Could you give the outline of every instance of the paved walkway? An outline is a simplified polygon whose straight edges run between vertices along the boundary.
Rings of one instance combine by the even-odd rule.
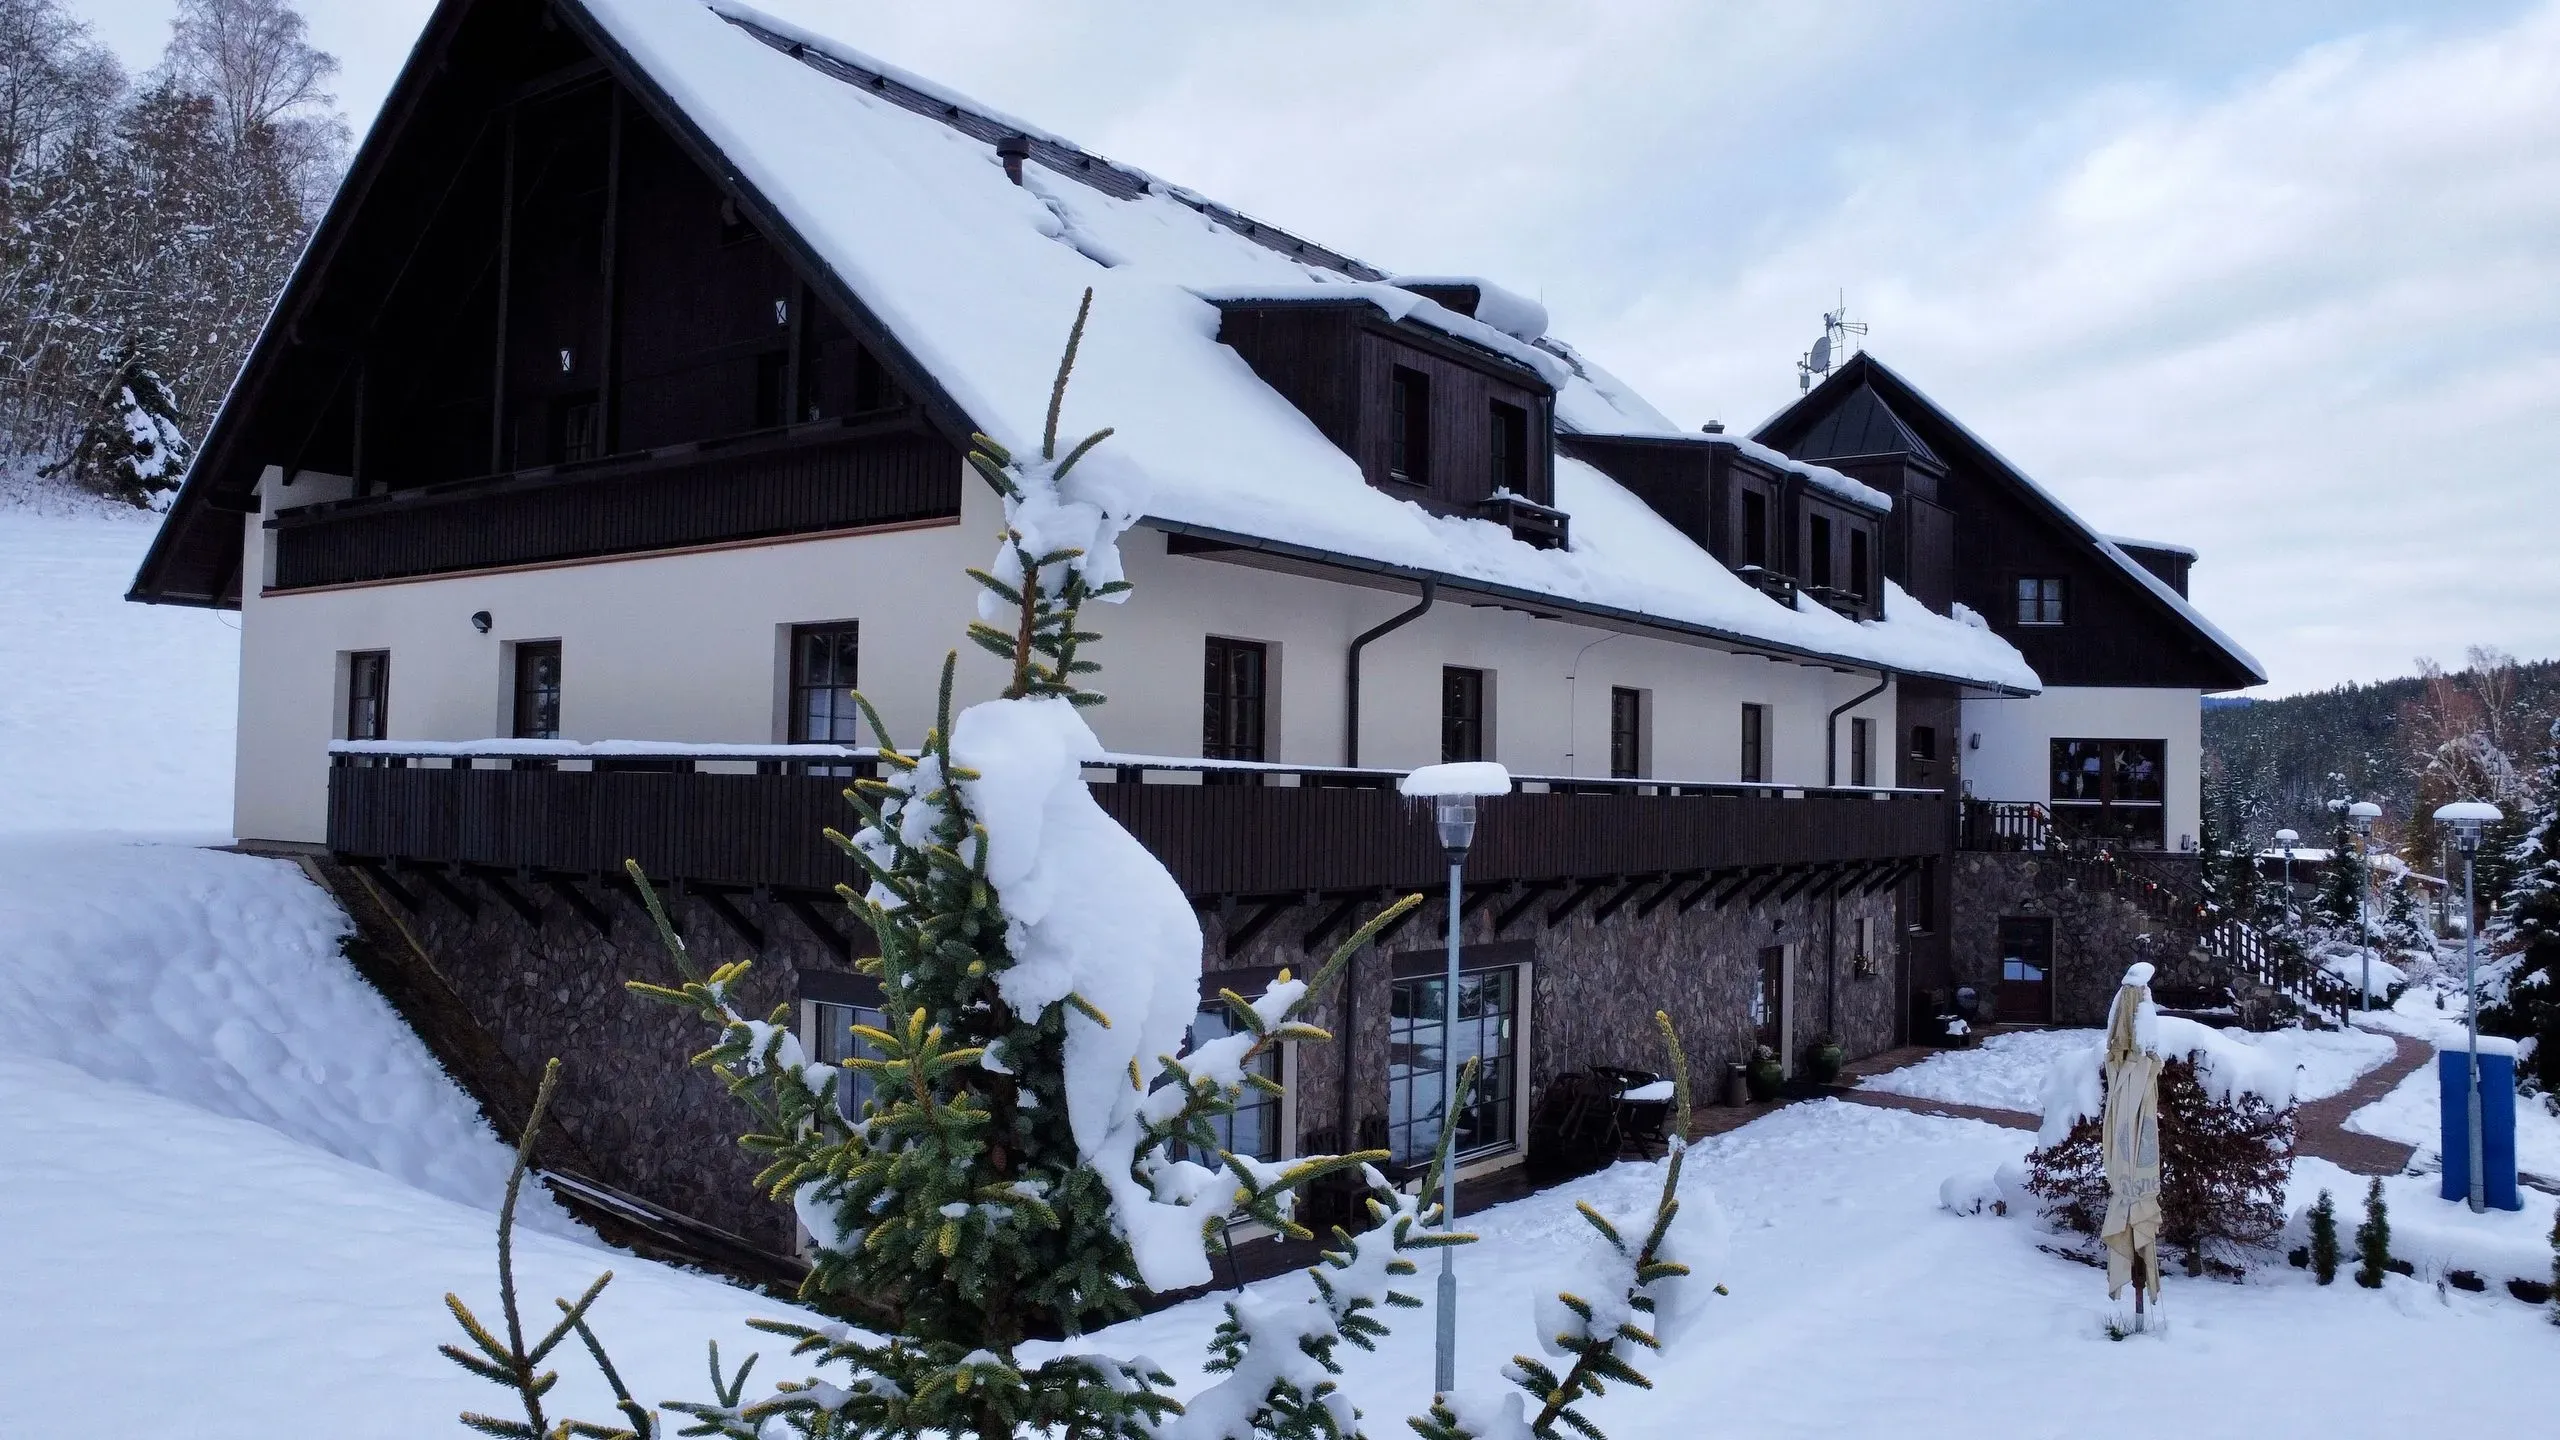
[[[2406,1168],[2417,1147],[2344,1129],[2344,1121],[2357,1110],[2386,1096],[2403,1081],[2432,1062],[2432,1045],[2394,1033],[2395,1056],[2336,1096],[2302,1103],[2296,1110],[2297,1152],[2328,1159],[2353,1173],[2380,1176],[2401,1174]]]
[[[2335,1096],[2303,1103],[2296,1108],[2297,1153],[2328,1159],[2354,1174],[2395,1175],[2404,1172],[2414,1152],[2413,1146],[2345,1129],[2344,1121],[2357,1110],[2385,1096],[2409,1076],[2429,1064],[2433,1047],[2405,1036],[2393,1035],[2395,1056]],[[1910,1097],[1862,1089],[1837,1092],[1840,1099],[1860,1104],[1950,1118],[1966,1118],[2031,1132],[2040,1128],[2040,1117],[2021,1112]],[[1844,1081],[1898,1070],[1936,1052],[1916,1047],[1887,1052],[1844,1070]]]

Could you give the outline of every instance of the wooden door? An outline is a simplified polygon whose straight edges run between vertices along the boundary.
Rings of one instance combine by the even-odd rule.
[[[1786,946],[1771,946],[1760,949],[1751,1010],[1755,1043],[1768,1049],[1791,1068],[1787,1045],[1786,986]]]
[[[2052,920],[2048,917],[2003,917],[1999,922],[2000,979],[1997,991],[1996,1016],[2003,1023],[2044,1024],[2051,1019]]]

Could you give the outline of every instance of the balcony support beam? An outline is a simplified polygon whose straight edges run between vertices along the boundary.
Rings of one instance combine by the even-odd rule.
[[[611,939],[612,925],[610,912],[594,903],[579,887],[574,877],[553,872],[542,877],[544,884],[601,938]]]

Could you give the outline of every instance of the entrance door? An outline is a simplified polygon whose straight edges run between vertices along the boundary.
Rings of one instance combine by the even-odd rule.
[[[1755,1043],[1768,1049],[1792,1072],[1792,1062],[1788,1054],[1786,1003],[1786,946],[1767,946],[1760,950],[1751,1007]]]
[[[1996,1007],[1997,1018],[2004,1023],[2044,1024],[2051,1019],[2051,994],[2052,920],[2048,917],[2004,917],[1998,923],[1998,943],[2001,965]]]

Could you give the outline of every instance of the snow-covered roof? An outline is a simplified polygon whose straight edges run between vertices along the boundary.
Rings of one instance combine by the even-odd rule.
[[[2214,643],[2255,678],[2253,683],[2265,684],[2266,670],[2252,655],[2171,586],[2125,551],[2118,543],[2095,528],[1982,437],[1869,352],[1859,352],[1851,364],[1887,376],[1934,412],[1935,416],[2068,526],[2075,529],[2119,570]],[[1753,429],[1753,434],[1766,434],[1777,421],[1804,403],[1802,399],[1784,406]],[[1836,383],[1853,372],[1846,367],[1825,384]],[[2151,548],[2151,542],[2137,541],[2133,543]]]
[[[1368,485],[1356,463],[1216,338],[1221,315],[1211,299],[1361,299],[1534,368],[1557,386],[1559,423],[1584,433],[1693,436],[1556,339],[1527,340],[1369,277],[1369,266],[1320,264],[1244,233],[1251,225],[1122,165],[1109,188],[1047,165],[1039,148],[1012,184],[990,142],[841,78],[844,69],[888,70],[844,45],[727,0],[581,0],[611,45],[689,121],[980,429],[1018,451],[1037,444],[1063,335],[1087,286],[1095,301],[1061,423],[1067,433],[1118,428],[1077,470],[1083,495],[1170,527],[1242,536],[1637,617],[1732,643],[2012,690],[2041,688],[2021,656],[1987,628],[1931,612],[1892,590],[1881,621],[1854,621],[1806,601],[1790,609],[1752,588],[1599,470],[1559,459],[1555,501],[1572,518],[1572,549],[1539,550],[1490,521],[1438,516]],[[1736,436],[1718,436],[1857,503],[1882,508],[1886,497],[1837,473],[1797,463]],[[1519,307],[1496,301],[1497,319],[1528,329]],[[979,118],[988,113],[955,96],[948,103]]]
[[[2192,561],[2199,558],[2199,553],[2191,547],[2182,544],[2118,535],[2107,535],[2102,538],[2117,546],[2154,551],[2182,556]]]

